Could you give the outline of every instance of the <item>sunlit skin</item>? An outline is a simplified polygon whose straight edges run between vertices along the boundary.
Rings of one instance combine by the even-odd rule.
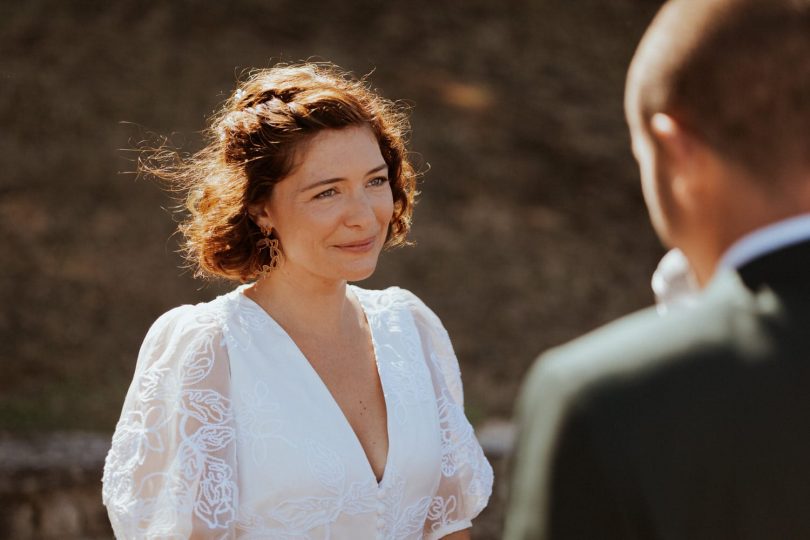
[[[443,537],[444,540],[470,540],[471,536],[470,535],[470,529],[467,529],[459,531],[450,534]]]
[[[347,292],[347,282],[365,279],[374,272],[393,214],[393,198],[386,165],[374,135],[368,127],[350,127],[339,130],[327,130],[320,132],[298,150],[292,173],[276,184],[269,200],[249,210],[259,226],[272,228],[274,237],[279,238],[282,255],[279,266],[246,291],[280,322],[286,320],[290,326],[303,325],[319,328],[322,335],[342,335],[347,331],[346,322],[364,319],[353,295]]]
[[[298,152],[300,162],[289,176],[276,185],[269,201],[255,213],[260,225],[272,227],[281,244],[283,256],[279,271],[272,276],[273,280],[290,279],[309,282],[314,287],[332,287],[366,278],[373,273],[393,214],[393,202],[387,167],[371,129],[363,127],[352,127],[341,130],[330,130],[319,133]]]
[[[640,167],[643,192],[653,225],[665,245],[681,249],[687,257],[699,285],[704,286],[711,280],[724,253],[739,239],[757,229],[784,219],[807,212],[810,207],[810,184],[800,181],[801,175],[776,183],[755,178],[735,163],[722,157],[719,153],[683,128],[673,116],[657,112],[646,126],[641,124],[638,116],[628,114],[635,155]]]
[[[734,178],[730,164],[724,163],[711,149],[682,130],[674,119],[666,114],[658,113],[651,118],[647,127],[630,121],[634,154],[639,164],[643,194],[652,224],[659,237],[666,246],[680,248],[686,255],[698,283],[703,286],[711,279],[721,256],[736,238],[742,235],[739,226],[735,200],[743,198],[745,185],[740,186],[739,178]]]
[[[660,199],[659,187],[655,179],[656,164],[654,160],[654,153],[651,139],[645,132],[635,125],[631,124],[631,132],[633,153],[638,163],[640,171],[642,191],[651,222],[658,235],[665,244],[670,244],[669,234]]]

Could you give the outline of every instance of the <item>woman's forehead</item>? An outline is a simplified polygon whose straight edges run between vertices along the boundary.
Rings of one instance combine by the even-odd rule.
[[[358,174],[362,175],[384,163],[377,139],[371,129],[365,126],[353,126],[338,130],[325,130],[320,132],[311,139],[299,150],[297,158],[298,163],[292,175],[303,180],[316,180],[328,178],[341,178]]]

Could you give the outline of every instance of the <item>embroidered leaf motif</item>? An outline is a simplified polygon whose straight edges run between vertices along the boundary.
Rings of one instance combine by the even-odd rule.
[[[313,440],[307,442],[306,453],[307,462],[312,473],[328,492],[336,494],[341,493],[345,484],[345,468],[339,456],[331,449]]]

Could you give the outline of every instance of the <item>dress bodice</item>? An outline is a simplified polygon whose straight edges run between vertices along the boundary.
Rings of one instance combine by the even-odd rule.
[[[436,538],[470,526],[470,521],[484,507],[491,490],[492,472],[464,414],[459,368],[450,342],[438,318],[412,294],[398,287],[376,292],[352,287],[368,320],[386,405],[389,448],[384,475],[378,484],[357,436],[325,385],[285,330],[239,288],[208,303],[176,308],[159,319],[147,335],[105,466],[104,499],[118,538],[179,538],[194,537],[266,539],[365,538],[400,539]]]

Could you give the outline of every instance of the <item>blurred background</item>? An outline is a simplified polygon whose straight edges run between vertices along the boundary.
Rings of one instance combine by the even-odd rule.
[[[396,285],[412,290],[439,314],[452,337],[462,367],[468,417],[479,427],[494,419],[509,419],[522,376],[538,353],[653,301],[648,279],[663,252],[648,223],[622,112],[624,75],[637,42],[661,2],[657,0],[412,1],[332,0],[273,0],[141,2],[133,0],[104,2],[0,1],[0,236],[2,247],[0,334],[0,508],[0,527],[17,527],[17,537],[48,537],[47,523],[66,534],[65,522],[92,531],[78,534],[110,537],[99,521],[98,462],[86,458],[94,452],[101,455],[117,420],[141,340],[155,318],[172,306],[209,300],[234,285],[194,280],[178,256],[172,198],[155,182],[135,175],[136,147],[158,134],[188,153],[199,148],[206,121],[246,69],[302,59],[328,60],[369,79],[382,94],[411,107],[412,149],[423,172],[412,237],[417,245],[384,253],[378,272],[361,286],[375,288]],[[43,500],[88,481],[86,505],[49,519]],[[505,485],[501,478],[492,503],[476,529],[476,538],[498,538]],[[49,472],[50,480],[21,482],[32,471],[66,462],[73,472]]]

